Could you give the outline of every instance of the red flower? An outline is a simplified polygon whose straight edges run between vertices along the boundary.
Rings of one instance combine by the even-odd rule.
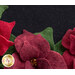
[[[0,20],[0,56],[1,56],[6,52],[8,48],[14,44],[13,42],[9,41],[9,40],[11,33],[12,30],[15,24],[15,21],[10,23],[6,22]]]
[[[15,60],[15,62],[13,66],[8,69],[67,69],[66,63],[65,62],[62,56],[58,53],[54,51],[50,50],[50,48],[49,44],[40,34],[36,35],[33,34],[25,30],[23,30],[23,34],[19,35],[15,40],[15,46],[18,53],[13,53],[12,55],[14,56]]]
[[[68,49],[64,52],[63,56],[67,64],[69,69],[75,68],[75,64],[74,66],[75,62],[75,27],[73,30],[69,29],[64,36],[62,40],[62,45],[66,48]]]

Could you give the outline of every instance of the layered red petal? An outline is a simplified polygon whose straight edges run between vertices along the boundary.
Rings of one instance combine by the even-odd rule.
[[[9,40],[11,33],[12,30],[15,24],[15,21],[8,23],[9,22],[1,21],[0,19],[0,35],[4,36],[5,38]]]
[[[73,69],[75,69],[75,57],[73,60]]]
[[[1,35],[0,36],[0,56],[4,55],[4,54],[8,49],[10,46],[14,45],[14,43],[8,40],[4,37]]]
[[[24,43],[21,49],[19,54],[20,54],[21,59],[24,61],[30,60],[34,58],[37,58],[39,56],[39,52],[37,48],[34,46],[32,46],[27,40],[25,41],[24,42]]]
[[[48,52],[46,59],[48,60],[50,65],[51,65],[52,69],[67,69],[67,67],[66,63],[64,59],[59,53],[54,51],[49,51],[51,52]]]
[[[52,69],[51,65],[47,59],[43,58],[38,58],[37,61],[37,68],[40,69]]]
[[[75,57],[75,56],[71,55],[69,51],[67,49],[63,54],[63,56],[67,65],[69,69],[73,69],[73,60]]]
[[[25,64],[25,69],[34,69],[34,68],[31,63],[30,61],[26,61]]]
[[[75,36],[74,35],[70,35],[70,53],[73,55],[75,55]]]
[[[70,29],[69,29],[64,36],[62,40],[62,44],[65,48],[70,49],[70,37],[71,33],[73,35],[75,35],[75,31]]]

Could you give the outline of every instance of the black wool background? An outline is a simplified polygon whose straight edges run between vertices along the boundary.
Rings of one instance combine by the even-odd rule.
[[[37,6],[33,5],[16,5],[18,6],[14,5],[9,6],[9,9],[8,9],[3,13],[2,20],[9,22],[14,21],[15,19],[16,23],[16,24],[12,32],[15,36],[17,36],[22,33],[22,30],[25,29],[33,33],[42,31],[43,30],[47,27],[52,27],[54,31],[54,39],[55,43],[62,39],[63,36],[68,29],[73,29],[71,28],[75,27],[75,6],[70,6],[72,5],[68,6],[62,6],[58,5],[60,6],[45,5],[35,5]]]

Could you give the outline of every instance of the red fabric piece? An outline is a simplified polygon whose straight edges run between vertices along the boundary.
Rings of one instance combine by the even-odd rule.
[[[10,46],[14,45],[14,43],[10,41],[9,41],[11,33],[12,30],[15,24],[15,21],[9,23],[4,21],[1,21],[0,19],[0,56],[4,55],[4,54],[8,49]]]
[[[9,23],[4,21],[0,20],[0,35],[4,36],[5,38],[9,40],[10,38],[11,32],[15,24],[15,21]]]
[[[75,31],[75,28],[73,28],[73,31]]]
[[[0,56],[4,55],[4,54],[8,49],[10,46],[14,45],[14,43],[8,40],[4,37],[1,35],[0,36]]]
[[[63,56],[67,64],[69,69],[73,69],[74,65],[73,67],[73,61],[75,57],[75,27],[73,30],[69,29],[64,36],[62,40],[62,45],[66,48],[68,49],[64,52]]]
[[[67,66],[62,56],[58,53],[54,51],[50,50],[50,47],[48,41],[45,40],[40,34],[36,35],[33,34],[25,30],[23,30],[23,34],[19,35],[15,40],[15,46],[18,53],[18,55],[17,53],[18,58],[15,57],[17,56],[14,56],[15,60],[17,60],[18,61],[14,63],[16,64],[12,65],[15,66],[12,68],[18,68],[33,69],[37,69],[35,68],[40,69],[60,69],[58,68],[62,69],[66,69],[67,67]],[[21,64],[23,63],[22,62],[26,64],[22,67],[21,66],[20,68]],[[37,59],[35,61],[32,59]],[[36,64],[37,62],[37,66],[35,66]],[[33,60],[32,62],[30,61]],[[21,63],[17,63],[20,62],[21,62]],[[16,59],[18,59],[20,60],[18,60]]]
[[[21,50],[19,54],[20,54],[20,56],[23,61],[30,60],[34,58],[37,58],[39,56],[39,52],[37,48],[36,47],[31,45],[28,41],[24,41],[24,43]]]
[[[70,35],[70,53],[73,55],[75,55],[75,36],[74,35]]]
[[[62,40],[62,44],[65,48],[70,49],[70,36],[71,34],[75,36],[75,31],[70,29],[69,29],[64,36]]]
[[[75,69],[75,59],[74,57],[73,64],[73,69]]]
[[[67,66],[64,59],[59,53],[54,51],[49,51],[51,52],[48,52],[46,59],[48,60],[53,70],[54,69],[67,69]]]
[[[38,58],[37,61],[37,66],[38,64],[37,68],[40,69],[52,69],[51,65],[47,59],[45,58]]]
[[[63,56],[66,62],[69,69],[73,69],[73,60],[75,57],[75,56],[71,55],[67,49],[63,54]]]
[[[26,61],[25,64],[25,69],[34,69],[34,68],[31,63],[30,61]]]

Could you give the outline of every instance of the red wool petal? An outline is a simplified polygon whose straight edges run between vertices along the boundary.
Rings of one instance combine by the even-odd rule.
[[[34,69],[34,68],[31,63],[30,61],[26,61],[25,64],[25,69]]]
[[[34,58],[37,58],[39,56],[39,52],[37,48],[31,45],[28,41],[24,41],[24,43],[22,49],[20,51],[20,56],[23,61],[30,60]]]
[[[23,39],[24,35],[23,34],[19,35],[18,37],[16,37],[15,41],[14,41],[17,52],[19,53],[24,43]]]
[[[70,37],[71,33],[73,35],[75,35],[75,31],[70,29],[69,29],[64,36],[62,40],[62,44],[65,48],[70,49]]]
[[[25,40],[26,42],[26,38],[30,37],[29,38],[31,37],[29,36],[33,37],[34,35],[31,33],[25,30],[23,30],[23,34],[20,35],[16,37],[15,42],[15,46],[18,53],[19,53],[24,43]],[[32,39],[33,38],[31,38],[31,39]]]
[[[70,35],[70,40],[71,38],[70,43],[70,53],[73,55],[75,55],[75,36],[74,35]]]
[[[23,29],[23,33],[27,36],[31,35],[34,36],[34,34],[31,34],[33,33],[26,31],[28,30]]]
[[[73,28],[73,31],[75,31],[75,28]]]
[[[73,69],[75,69],[75,57],[73,60]]]
[[[75,58],[73,61],[73,69],[75,69]]]
[[[70,52],[66,50],[63,54],[63,56],[66,62],[69,69],[73,69],[73,60],[75,57],[75,56],[74,56],[69,53]]]
[[[40,69],[52,69],[51,65],[47,59],[43,58],[38,58],[37,61],[37,68]]]
[[[15,60],[15,62],[13,66],[9,68],[4,67],[6,68],[4,69],[24,69],[25,67],[25,62],[22,62],[18,54],[16,53],[14,53],[12,54]]]
[[[22,48],[24,44],[24,41],[28,41],[30,45],[28,45],[29,46],[29,50],[32,45],[32,47],[35,47],[35,50],[38,50],[40,52],[40,55],[39,55],[40,57],[45,57],[47,54],[48,51],[50,50],[50,47],[48,42],[49,42],[44,39],[39,33],[38,35],[35,35],[25,30],[23,30],[23,34],[20,35],[15,39],[15,46],[17,51],[20,54],[20,53],[23,53],[23,55],[21,57],[23,57],[25,54],[24,53],[25,53],[25,51],[23,51],[23,50],[25,50],[26,48],[25,48],[26,46],[23,48],[23,50],[21,51]],[[31,52],[33,52],[33,50],[31,49]],[[28,49],[28,46],[27,49]],[[27,51],[27,50],[26,50]],[[23,52],[22,51],[23,51]],[[24,53],[23,53],[24,52]],[[34,56],[35,57],[35,56]]]
[[[39,49],[40,53],[39,57],[44,58],[42,57],[46,57],[48,51],[49,53],[50,49],[50,46],[47,40],[45,40],[40,34],[36,35],[36,39],[34,39],[35,44],[34,44],[36,47],[36,44]]]
[[[12,30],[15,24],[15,21],[8,23],[9,22],[1,21],[0,19],[0,35],[4,36],[5,38],[9,40],[11,33]]]
[[[14,45],[14,43],[10,41],[9,41],[4,37],[1,35],[0,36],[0,56],[1,56],[7,51],[10,46]]]
[[[59,53],[54,51],[49,51],[51,52],[48,52],[46,59],[48,60],[50,65],[51,65],[52,69],[67,69],[67,66],[64,59]]]

